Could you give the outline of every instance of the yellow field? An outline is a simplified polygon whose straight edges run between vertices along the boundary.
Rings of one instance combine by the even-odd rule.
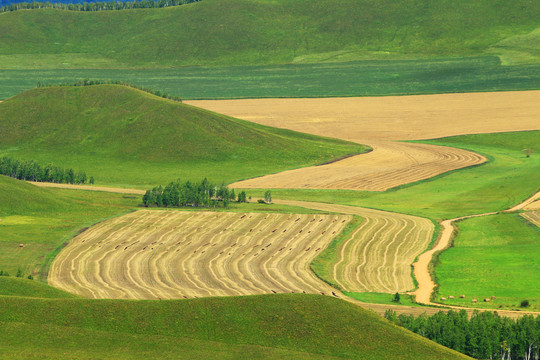
[[[540,91],[522,91],[514,92],[470,93],[456,94],[347,98],[212,100],[186,101],[186,103],[220,113],[266,125],[352,141],[372,146],[372,152],[323,166],[309,167],[234,183],[233,188],[295,188],[340,189],[378,191],[429,178],[448,171],[479,164],[488,160],[482,156],[463,150],[419,144],[395,142],[398,140],[414,140],[468,134],[540,129],[540,106]]]
[[[360,216],[365,220],[338,249],[339,257],[331,272],[332,282],[338,285],[343,290],[351,292],[385,292],[390,293],[412,291],[414,287],[411,275],[411,266],[417,256],[427,249],[434,231],[434,226],[431,221],[423,218],[407,215],[351,206],[298,201],[287,201],[283,200],[275,202],[325,211],[329,211],[344,214],[355,214]]]
[[[540,227],[540,210],[535,210],[537,211],[532,211],[526,212],[521,214],[524,218],[528,220],[532,223]]]
[[[301,292],[331,295],[334,289],[316,277],[308,268],[311,262],[345,226],[353,217],[345,215],[308,215],[164,211],[142,210],[100,223],[73,239],[65,249],[61,251],[52,264],[49,275],[49,283],[58,288],[90,298],[105,298],[162,299],[260,294],[265,293]]]

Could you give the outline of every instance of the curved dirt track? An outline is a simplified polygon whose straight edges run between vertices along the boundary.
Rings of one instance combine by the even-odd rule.
[[[433,235],[434,227],[431,221],[419,217],[359,207],[311,202],[284,200],[275,200],[276,203],[344,214],[352,214],[361,216],[364,220],[341,245],[338,249],[338,258],[331,273],[332,281],[338,285],[344,290],[351,292],[377,292],[390,293],[410,291],[414,288],[410,267],[416,257],[427,248]]]
[[[44,187],[57,188],[78,190],[101,191],[105,192],[120,193],[127,194],[144,195],[145,191],[143,190],[124,188],[104,187],[92,185],[86,185],[66,184],[56,183],[27,181],[27,182],[39,187]]]
[[[76,237],[60,253],[52,263],[48,279],[50,284],[61,289],[90,298],[170,299],[212,296],[228,296],[270,293],[301,292],[330,295],[336,290],[317,278],[310,270],[310,263],[351,220],[351,215],[311,215],[211,212],[199,212],[152,210],[141,210],[99,224]]]
[[[255,188],[313,188],[346,189],[378,191],[424,179],[452,170],[481,163],[487,160],[481,156],[462,150],[396,142],[393,140],[409,140],[435,138],[454,135],[540,129],[540,106],[540,91],[453,94],[387,97],[301,99],[258,99],[238,100],[186,101],[186,103],[220,113],[266,125],[337,138],[369,145],[373,148],[373,152],[323,166],[310,167],[235,183],[234,187]]]
[[[439,304],[431,302],[431,295],[435,287],[435,283],[432,279],[429,271],[429,267],[435,253],[447,249],[450,245],[454,237],[454,222],[470,218],[493,215],[498,213],[496,212],[486,213],[466,216],[445,220],[440,223],[441,227],[439,237],[434,247],[428,251],[420,255],[417,262],[413,264],[415,277],[418,283],[418,287],[414,294],[418,303],[430,305],[439,305]],[[532,203],[537,199],[540,198],[540,192],[538,192],[521,203],[511,208],[504,211],[505,212],[511,212],[520,210]]]

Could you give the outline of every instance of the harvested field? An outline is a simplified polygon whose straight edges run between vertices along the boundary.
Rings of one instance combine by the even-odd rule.
[[[375,97],[284,99],[209,100],[193,101],[184,101],[186,103],[220,113],[266,125],[359,142],[370,140],[412,140],[429,139],[456,135],[531,130],[540,130],[540,106],[540,91],[516,91],[510,92],[465,93],[451,94]]]
[[[522,216],[529,221],[534,224],[540,227],[540,210],[535,210],[537,211],[531,211],[523,213],[520,215]]]
[[[233,187],[256,188],[319,188],[379,191],[424,179],[452,170],[486,162],[484,157],[464,150],[415,144],[398,143],[393,140],[416,140],[475,133],[485,133],[539,129],[540,108],[536,105],[540,102],[540,91],[479,93],[384,97],[305,99],[266,99],[199,101],[187,101],[187,103],[221,113],[266,125],[290,129],[323,136],[328,136],[365,144],[373,148],[373,152],[322,166],[305,168],[235,183]]]
[[[295,201],[276,200],[277,203],[305,207],[317,210],[359,215],[365,220],[338,249],[338,260],[329,272],[330,277],[329,281],[338,285],[341,289],[351,292],[382,292],[393,293],[397,291],[402,292],[413,290],[414,286],[411,275],[411,266],[417,256],[427,249],[433,234],[434,226],[431,221],[423,218],[407,215],[351,206]]]
[[[396,142],[369,142],[374,151],[367,154],[355,156],[329,164],[292,170],[232,183],[231,188],[295,188],[318,189],[335,189],[377,191],[382,191],[405,184],[430,178],[445,172],[483,163],[487,160],[485,157],[469,151],[447,147],[425,144],[400,143]]]
[[[311,262],[347,224],[351,217],[346,215],[309,215],[162,211],[140,210],[96,225],[72,240],[53,262],[48,278],[51,285],[70,292],[91,298],[163,299],[279,293],[301,292],[331,295],[334,289],[316,277],[308,268]]]

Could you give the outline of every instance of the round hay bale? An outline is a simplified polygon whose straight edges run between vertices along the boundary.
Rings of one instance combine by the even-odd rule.
[[[465,295],[461,294],[463,295],[460,295],[460,298],[465,298]]]
[[[490,299],[489,298],[485,298],[484,301],[485,302],[490,302]]]
[[[444,297],[441,297],[440,300],[443,301],[448,300]]]
[[[472,303],[477,303],[477,299],[472,299]]]
[[[26,245],[23,244],[19,244],[19,248],[22,248]]]
[[[448,299],[454,299],[454,296],[448,296]]]
[[[496,298],[497,297],[493,296],[492,295],[491,300],[495,300]]]

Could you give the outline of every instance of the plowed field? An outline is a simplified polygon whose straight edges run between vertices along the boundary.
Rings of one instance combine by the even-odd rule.
[[[142,210],[98,224],[75,238],[70,243],[56,258],[51,267],[48,279],[50,284],[61,289],[90,298],[104,298],[161,299],[293,292],[322,293],[330,296],[334,289],[316,277],[308,268],[311,262],[345,226],[352,216],[344,215],[309,215],[160,211]]]
[[[297,206],[301,206],[317,210],[359,215],[365,220],[338,249],[338,259],[329,273],[331,277],[329,281],[338,285],[345,291],[354,292],[385,292],[389,293],[411,291],[414,287],[411,275],[411,266],[417,256],[428,248],[435,227],[429,220],[418,217],[358,207],[298,201],[288,201],[282,200],[275,202]]]
[[[538,119],[540,115],[540,91],[456,94],[363,98],[289,99],[260,99],[204,101],[188,101],[187,103],[221,113],[266,125],[358,142],[373,147],[373,152],[322,166],[305,168],[236,183],[233,187],[256,188],[318,188],[378,191],[428,178],[448,171],[482,163],[487,160],[482,156],[462,150],[417,144],[397,143],[392,140],[409,140],[435,138],[454,135],[540,129]]]
[[[532,223],[540,227],[540,210],[535,210],[537,211],[532,211],[526,212],[521,214],[524,218],[528,220]]]

